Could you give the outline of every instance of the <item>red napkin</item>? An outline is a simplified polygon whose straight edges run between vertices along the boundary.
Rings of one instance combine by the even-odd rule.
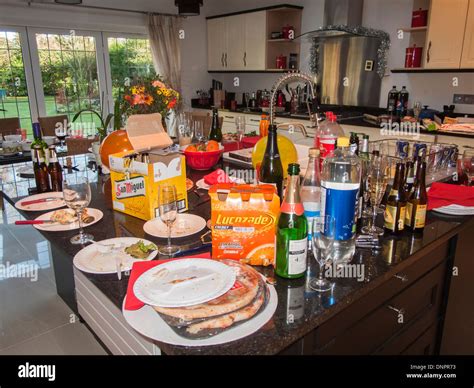
[[[205,176],[204,177],[204,181],[206,184],[211,186],[218,183],[231,183],[231,181],[227,174],[221,169],[216,169],[216,170],[209,174]]]
[[[248,137],[244,137],[242,140],[241,144],[242,148],[253,148],[255,145],[261,138],[260,136],[250,136]]]
[[[224,152],[228,152],[238,150],[240,149],[240,143],[237,141],[230,141],[232,142],[227,142],[223,143],[224,148]]]
[[[127,293],[125,303],[125,310],[137,310],[143,307],[144,303],[139,300],[135,295],[133,291],[133,287],[135,282],[138,278],[140,276],[149,269],[172,260],[179,260],[180,258],[174,259],[154,260],[150,261],[136,262],[133,264],[127,288]],[[210,258],[210,252],[204,253],[192,256],[186,256],[186,258]]]
[[[463,186],[436,182],[431,185],[431,187],[428,193],[428,210],[453,204],[465,206],[474,206],[474,187]]]

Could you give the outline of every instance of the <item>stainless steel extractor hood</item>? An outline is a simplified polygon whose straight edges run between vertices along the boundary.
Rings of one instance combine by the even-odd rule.
[[[361,26],[364,0],[325,0],[324,9],[324,15],[323,26],[316,30],[304,33],[300,36],[311,40],[315,38],[325,38],[347,36],[357,36],[361,35],[357,31],[357,27]]]

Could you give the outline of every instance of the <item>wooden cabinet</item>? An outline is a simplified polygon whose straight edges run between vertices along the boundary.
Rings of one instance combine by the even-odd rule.
[[[227,30],[226,26],[227,18],[218,18],[216,19],[211,19],[207,21],[207,33],[208,55],[208,70],[212,70],[216,71],[225,70],[225,54],[226,50],[227,36],[226,32]]]
[[[474,0],[470,0],[466,23],[465,33],[462,53],[461,60],[461,68],[474,68]]]
[[[244,70],[264,70],[266,66],[266,11],[262,11],[245,14],[245,33]]]
[[[245,14],[226,17],[226,39],[225,62],[225,66],[227,70],[244,70],[244,56],[246,39],[245,22]]]
[[[425,68],[459,68],[461,63],[461,57],[466,26],[466,17],[470,0],[432,0],[431,2],[426,43],[425,60]]]

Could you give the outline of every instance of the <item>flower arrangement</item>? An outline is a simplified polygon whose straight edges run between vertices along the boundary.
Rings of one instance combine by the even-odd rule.
[[[180,96],[178,92],[166,86],[158,75],[153,77],[140,78],[131,82],[130,85],[125,87],[123,100],[122,111],[126,116],[137,114],[160,113],[165,118],[170,110],[174,108],[178,102]]]

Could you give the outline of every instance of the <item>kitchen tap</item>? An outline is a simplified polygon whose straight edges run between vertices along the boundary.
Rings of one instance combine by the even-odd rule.
[[[310,135],[309,135],[306,128],[304,124],[297,122],[293,122],[295,123],[281,123],[277,124],[277,128],[284,128],[289,131],[292,129],[294,130],[298,128],[304,136],[305,138],[314,137]]]
[[[281,87],[289,82],[294,81],[302,81],[306,82],[309,86],[310,91],[311,95],[311,103],[315,109],[315,113],[312,113],[310,102],[306,101],[307,106],[312,128],[317,127],[321,118],[319,114],[319,105],[317,101],[314,85],[314,79],[309,75],[304,73],[296,72],[289,72],[280,77],[273,86],[270,101],[270,124],[273,124],[275,117],[275,109],[277,93]],[[308,136],[305,128],[302,132],[306,137]]]

